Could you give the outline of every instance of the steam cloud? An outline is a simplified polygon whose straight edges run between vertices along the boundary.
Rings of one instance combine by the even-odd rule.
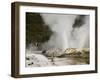
[[[89,25],[90,27],[89,22],[89,16],[87,15],[83,16],[85,17],[78,15],[69,15],[53,14],[40,14],[42,17],[46,25],[48,25],[50,28],[54,33],[51,37],[49,41],[47,43],[46,41],[44,45],[43,43],[43,48],[46,49],[48,49],[54,47],[62,49],[71,48],[89,48]],[[77,21],[77,25],[76,25],[75,25],[75,21]],[[82,23],[83,23],[82,25],[78,25],[78,24]],[[75,27],[73,27],[73,25],[77,26]]]

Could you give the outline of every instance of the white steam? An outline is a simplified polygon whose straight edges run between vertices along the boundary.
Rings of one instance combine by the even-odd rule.
[[[50,28],[54,33],[51,37],[49,41],[44,44],[43,45],[44,48],[47,49],[54,47],[62,49],[71,48],[89,48],[89,18],[87,15],[85,19],[85,24],[80,27],[81,28],[75,28],[75,29],[71,26],[74,24],[75,20],[78,16],[79,15],[69,15],[53,14],[40,14],[42,17],[46,25],[48,25]]]

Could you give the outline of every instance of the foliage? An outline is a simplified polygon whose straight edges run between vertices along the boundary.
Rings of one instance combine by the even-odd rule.
[[[43,20],[39,13],[28,13],[27,11],[26,16],[26,43],[27,47],[30,43],[34,43],[32,44],[37,43],[43,43],[49,40],[49,39],[52,34],[52,32],[48,26],[44,24],[46,23],[43,22]]]

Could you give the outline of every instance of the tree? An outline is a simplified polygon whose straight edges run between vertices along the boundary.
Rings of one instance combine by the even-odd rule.
[[[31,13],[27,12],[26,15],[26,43],[27,47],[30,43],[34,43],[32,44],[36,43],[40,43],[40,44],[45,42],[48,41],[53,32],[51,31],[48,25],[44,25],[46,24],[44,23],[42,18],[39,13]]]

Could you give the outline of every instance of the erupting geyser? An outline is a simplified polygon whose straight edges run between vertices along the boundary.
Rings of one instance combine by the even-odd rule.
[[[53,14],[40,14],[42,17],[46,25],[48,25],[50,28],[54,33],[51,37],[49,41],[44,44],[43,45],[44,48],[50,47],[54,47],[59,48],[65,50],[67,48],[89,48],[89,16],[85,15],[86,16],[80,15],[82,16],[78,15],[69,15]]]
[[[26,66],[37,66],[35,67],[44,66],[50,66],[55,61],[56,65],[63,65],[80,64],[84,64],[89,63],[89,59],[88,55],[89,53],[89,22],[89,16],[87,15],[75,15],[73,14],[69,15],[65,14],[67,15],[59,14],[49,14],[41,13],[39,17],[43,17],[41,18],[44,23],[40,24],[43,25],[44,25],[50,28],[50,31],[52,31],[52,35],[49,38],[49,39],[43,42],[41,42],[41,44],[37,46],[35,45],[30,45],[28,49],[25,50],[30,52],[26,52]],[[75,58],[76,59],[70,58],[69,59],[68,54],[71,54],[69,53],[73,54],[73,53],[78,55],[78,58],[80,56],[77,54],[80,54],[81,58],[79,59]],[[42,39],[43,38],[42,35],[39,34],[38,36]],[[38,28],[41,31],[42,28],[39,25]],[[88,58],[88,59],[81,59],[83,55],[84,56],[86,56],[82,58]],[[52,57],[52,62],[50,62],[50,58]],[[87,51],[86,51],[85,47],[86,48],[88,49]],[[46,32],[44,31],[42,31],[42,33]],[[38,43],[36,42],[34,41],[34,43]],[[44,35],[47,33],[43,34],[43,36]],[[56,62],[55,60],[53,59],[56,59]],[[35,29],[33,32],[34,33]],[[37,35],[35,35],[36,36],[37,38]],[[85,55],[83,54],[86,53]],[[84,48],[85,50],[83,50]],[[67,58],[66,56],[67,55]]]

